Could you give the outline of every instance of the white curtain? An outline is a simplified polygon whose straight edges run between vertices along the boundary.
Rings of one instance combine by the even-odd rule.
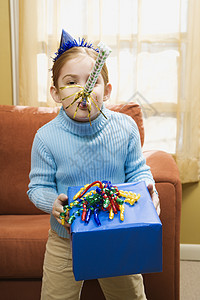
[[[200,46],[198,30],[200,21],[200,0],[75,0],[19,0],[20,14],[20,105],[51,106],[55,105],[49,94],[49,87],[51,83],[51,76],[52,58],[58,47],[62,28],[69,32],[74,38],[83,37],[97,45],[100,39],[112,48],[112,52],[107,61],[110,77],[113,88],[111,103],[127,102],[131,100],[139,103],[143,110],[145,130],[145,140],[144,149],[160,149],[173,154],[179,167],[182,182],[199,181],[199,164],[200,142],[199,107],[200,100],[199,85],[199,78],[200,74],[199,61]],[[184,170],[189,166],[189,173]]]
[[[200,1],[193,0],[189,1],[188,16],[188,27],[187,34],[184,46],[186,54],[182,59],[180,74],[181,74],[179,93],[177,111],[177,126],[176,149],[176,161],[180,171],[182,182],[194,182],[200,180],[200,35],[199,31],[200,27]]]

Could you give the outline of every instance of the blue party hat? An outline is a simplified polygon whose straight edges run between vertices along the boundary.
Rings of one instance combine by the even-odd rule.
[[[68,33],[63,29],[62,28],[62,33],[61,37],[60,44],[59,48],[55,54],[56,55],[53,59],[54,62],[65,52],[70,49],[74,47],[83,47],[90,48],[94,50],[98,53],[99,52],[98,48],[94,48],[92,44],[93,43],[89,43],[83,38],[78,40],[78,41],[76,40]]]
[[[74,40],[74,38],[68,33],[63,29],[62,28],[62,33],[60,43],[60,47],[59,45],[60,48],[66,43],[70,41],[73,42]]]

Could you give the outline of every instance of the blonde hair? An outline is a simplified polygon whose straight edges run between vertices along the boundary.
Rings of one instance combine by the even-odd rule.
[[[98,54],[96,51],[90,48],[80,47],[73,47],[62,54],[54,63],[52,69],[52,74],[53,84],[57,89],[58,87],[58,80],[60,73],[61,69],[66,62],[72,59],[77,57],[80,54],[87,55],[94,59],[96,61]],[[105,87],[109,81],[108,72],[105,62],[101,71],[101,75],[102,75],[104,82]]]

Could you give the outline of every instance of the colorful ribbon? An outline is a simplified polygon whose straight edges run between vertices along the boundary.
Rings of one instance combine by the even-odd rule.
[[[78,208],[70,217],[67,221],[71,225],[76,218],[76,216],[81,216],[81,220],[87,224],[88,224],[93,213],[94,219],[97,225],[98,226],[102,226],[98,216],[100,211],[109,212],[109,219],[113,219],[115,214],[116,216],[120,211],[120,220],[124,222],[124,216],[125,208],[124,203],[128,203],[133,206],[138,200],[140,198],[140,194],[136,195],[136,194],[130,191],[119,191],[117,187],[112,185],[110,181],[95,181],[94,183],[88,184],[82,188],[80,190],[74,197],[72,202],[68,205],[64,206],[64,212],[60,213],[60,218],[62,221],[62,225],[64,225],[66,214],[73,208]],[[90,190],[90,187],[98,186],[94,190]]]

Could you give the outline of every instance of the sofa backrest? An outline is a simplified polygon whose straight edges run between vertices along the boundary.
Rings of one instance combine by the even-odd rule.
[[[42,214],[43,212],[36,208],[30,201],[26,193],[28,188],[31,159],[31,149],[34,136],[38,129],[43,125],[55,117],[59,111],[59,108],[42,108],[19,106],[11,106],[1,105],[0,108],[0,214]],[[122,104],[118,105],[108,105],[107,107],[113,110],[128,114],[133,117],[138,125],[141,137],[141,142],[143,145],[144,137],[144,132],[141,109],[137,104],[131,102],[125,105]]]

